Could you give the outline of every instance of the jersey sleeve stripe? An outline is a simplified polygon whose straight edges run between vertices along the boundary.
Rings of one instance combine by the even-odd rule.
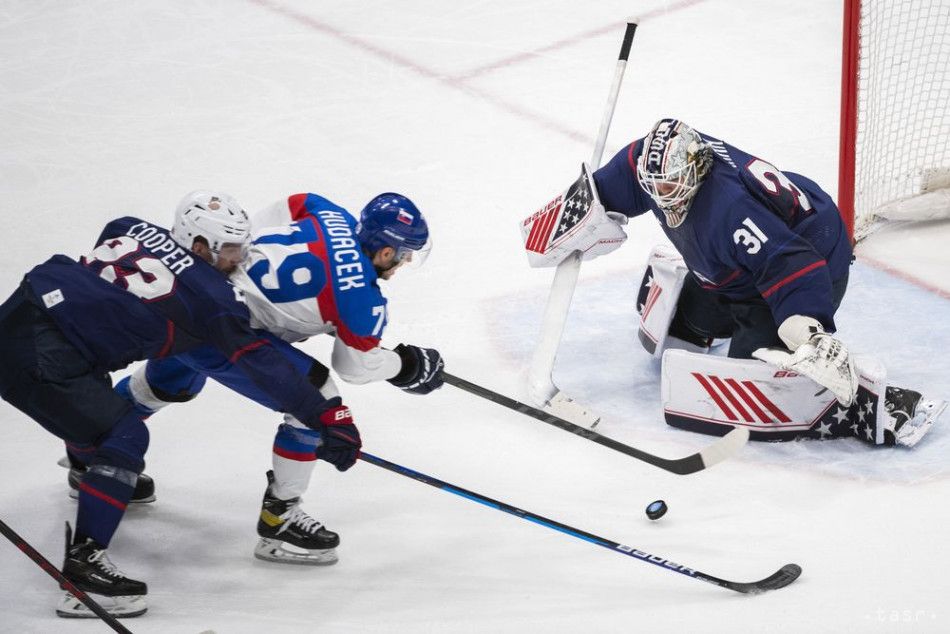
[[[253,350],[269,344],[267,340],[262,339],[244,346],[233,353],[229,359],[232,364],[236,363],[244,354]]]
[[[637,172],[636,162],[634,159],[634,153],[637,146],[639,142],[634,142],[629,145],[627,156],[628,163],[635,177]]]
[[[159,359],[167,356],[173,345],[175,337],[175,325],[171,320],[167,320],[167,331],[166,340],[158,355]]]
[[[736,279],[742,273],[742,269],[736,269],[728,276],[721,282],[717,283],[701,283],[701,287],[705,289],[712,290],[719,288],[726,285]]]
[[[379,346],[380,342],[379,338],[372,336],[361,336],[357,335],[340,322],[337,326],[337,334],[346,345],[352,348],[365,352],[373,349]]]
[[[766,298],[787,284],[822,266],[824,266],[828,263],[823,259],[813,263],[787,276],[762,293],[762,297]]]

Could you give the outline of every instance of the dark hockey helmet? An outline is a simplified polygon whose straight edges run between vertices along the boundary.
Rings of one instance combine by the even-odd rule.
[[[645,192],[650,195],[666,216],[668,226],[675,227],[682,223],[691,201],[709,170],[713,161],[711,148],[696,131],[678,119],[661,119],[643,141],[644,145],[637,163],[637,176],[640,185]]]
[[[363,249],[371,254],[386,246],[392,247],[396,253],[396,262],[401,262],[406,258],[416,266],[421,265],[427,256],[431,248],[427,223],[422,214],[411,200],[398,193],[387,192],[376,196],[363,208],[357,228],[358,238]]]

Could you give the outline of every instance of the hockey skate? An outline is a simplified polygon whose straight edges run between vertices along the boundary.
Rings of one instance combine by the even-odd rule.
[[[899,445],[909,447],[915,446],[929,430],[947,407],[947,401],[926,399],[918,392],[911,390],[887,386],[885,394],[885,406],[887,418],[884,431],[885,445]]]
[[[257,527],[260,538],[253,555],[259,559],[282,563],[304,565],[331,565],[338,561],[335,548],[339,543],[339,537],[336,533],[326,530],[321,523],[307,514],[301,507],[301,497],[284,500],[279,499],[272,495],[271,490],[274,479],[273,472],[267,471],[268,486],[263,499],[261,512]]]
[[[127,578],[109,559],[106,550],[90,539],[78,544],[73,544],[70,526],[66,523],[66,540],[65,559],[62,572],[65,577],[80,590],[87,593],[110,614],[118,618],[123,618],[139,616],[147,611],[146,599],[147,585],[143,582]],[[99,618],[71,593],[67,591],[56,610],[58,616],[66,618]]]
[[[59,460],[58,464],[69,469],[68,474],[68,484],[70,488],[69,495],[71,499],[78,499],[79,491],[79,486],[82,481],[83,476],[87,469],[85,465],[65,457]],[[154,480],[146,474],[142,473],[138,476],[133,494],[129,502],[132,503],[150,503],[156,501]]]

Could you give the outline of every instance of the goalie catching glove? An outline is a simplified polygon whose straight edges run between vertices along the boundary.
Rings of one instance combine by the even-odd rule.
[[[791,352],[773,348],[760,348],[753,352],[754,357],[783,369],[793,371],[806,376],[831,391],[842,405],[849,406],[853,403],[858,387],[858,377],[852,357],[842,342],[825,332],[820,323],[813,318],[800,315],[793,315],[785,320],[778,329],[778,334]]]
[[[442,356],[437,350],[404,344],[400,344],[393,350],[399,355],[402,365],[400,372],[394,377],[387,380],[393,385],[411,394],[425,395],[441,387],[444,383],[441,374],[444,363]]]

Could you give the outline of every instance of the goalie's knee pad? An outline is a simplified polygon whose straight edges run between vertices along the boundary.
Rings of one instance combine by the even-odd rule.
[[[688,270],[681,256],[672,248],[662,245],[656,245],[651,251],[637,297],[637,310],[640,318],[638,337],[644,348],[655,358],[661,358],[664,350],[668,347],[687,347],[687,342],[669,337],[669,331]]]
[[[748,427],[751,440],[779,441],[800,438],[822,439],[855,436],[874,445],[883,443],[883,427],[886,414],[882,405],[887,374],[882,366],[871,358],[856,359],[861,370],[858,397],[850,407],[840,406],[834,395],[805,376],[754,360],[726,358],[695,354],[679,350],[667,350],[662,359],[661,397],[666,422],[672,426],[713,435],[723,435],[735,426]]]

